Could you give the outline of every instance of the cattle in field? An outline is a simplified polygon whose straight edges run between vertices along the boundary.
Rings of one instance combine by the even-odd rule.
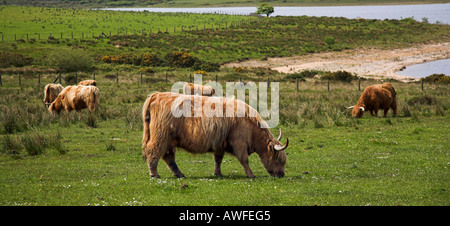
[[[215,89],[208,85],[202,85],[190,83],[186,83],[183,88],[183,94],[188,95],[192,95],[209,96],[213,96],[215,93]]]
[[[78,85],[91,86],[95,86],[97,85],[96,80],[82,80],[84,81],[80,81],[78,84]]]
[[[286,155],[284,150],[288,147],[289,139],[284,146],[279,140],[281,136],[281,130],[278,139],[274,137],[268,128],[266,122],[262,120],[258,112],[250,106],[239,100],[220,97],[212,97],[185,95],[181,94],[156,92],[150,95],[146,100],[143,107],[143,130],[142,149],[143,159],[147,161],[151,177],[159,177],[157,170],[158,161],[161,157],[176,177],[185,177],[175,162],[175,148],[180,147],[191,153],[198,154],[213,152],[215,163],[214,174],[222,177],[221,165],[224,154],[228,153],[235,156],[243,166],[247,177],[255,177],[249,166],[248,156],[253,153],[257,153],[267,172],[272,176],[283,177],[285,173]],[[221,109],[216,112],[223,112],[223,117],[208,116],[203,111],[199,117],[192,117],[174,114],[173,111],[183,109],[195,115],[195,104],[184,106],[189,102],[199,101],[203,106],[211,102],[210,109]],[[245,107],[238,108],[238,103]]]
[[[348,108],[348,109],[352,109],[352,116],[358,118],[363,116],[363,112],[370,111],[371,115],[378,115],[378,110],[383,108],[384,112],[384,116],[385,118],[388,112],[392,108],[394,116],[397,114],[397,109],[396,92],[394,88],[391,83],[385,83],[383,84],[379,84],[366,87],[362,93],[357,104]]]
[[[91,112],[95,110],[99,103],[99,89],[94,86],[66,86],[61,92],[56,99],[52,103],[49,108],[48,108],[50,112],[55,112],[59,114],[61,110],[68,112],[74,110],[80,113],[82,109],[88,108]]]
[[[46,107],[47,107],[56,99],[59,94],[64,88],[62,85],[58,84],[47,84],[44,88],[44,100],[43,100]]]

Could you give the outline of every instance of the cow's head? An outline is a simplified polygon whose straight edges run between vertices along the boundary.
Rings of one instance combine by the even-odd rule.
[[[363,106],[356,105],[354,106],[348,107],[348,109],[353,109],[352,112],[352,116],[356,118],[359,118],[363,116],[363,111],[364,113],[365,109]]]
[[[267,151],[265,156],[263,158],[261,155],[261,160],[266,169],[266,170],[271,176],[278,177],[283,177],[285,173],[286,158],[286,154],[284,151],[288,146],[289,142],[288,138],[285,145],[284,145],[280,142],[282,134],[280,128],[280,133],[278,138],[275,140],[270,139],[267,145]]]

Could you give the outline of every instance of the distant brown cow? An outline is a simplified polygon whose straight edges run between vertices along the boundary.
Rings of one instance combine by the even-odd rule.
[[[365,88],[361,95],[357,104],[348,108],[349,109],[353,109],[352,112],[353,117],[357,117],[358,118],[363,116],[363,111],[370,111],[371,115],[375,112],[376,117],[378,114],[378,110],[383,108],[384,112],[384,116],[385,118],[390,108],[393,110],[393,114],[396,115],[397,113],[396,92],[394,88],[391,83],[385,83],[383,84],[373,85]]]
[[[49,109],[50,112],[55,112],[59,114],[61,110],[65,110],[67,112],[74,110],[80,113],[82,109],[88,108],[91,112],[95,110],[98,105],[99,101],[99,89],[94,86],[68,86],[64,88],[55,100],[50,106]]]
[[[55,99],[56,99],[58,95],[64,88],[62,85],[58,84],[47,84],[44,89],[44,103],[47,108]]]
[[[278,139],[274,137],[268,128],[261,128],[262,124],[267,125],[253,108],[239,100],[219,97],[209,97],[157,92],[150,95],[145,102],[143,108],[143,132],[142,149],[143,159],[147,161],[151,177],[159,177],[157,170],[157,164],[161,157],[176,177],[184,177],[175,161],[175,147],[181,147],[189,152],[198,154],[212,152],[215,160],[215,175],[222,176],[221,167],[222,160],[226,152],[235,156],[243,166],[247,177],[255,177],[248,164],[248,156],[253,153],[257,153],[267,172],[272,176],[283,177],[285,173],[286,155],[284,151],[288,147],[289,139],[284,146],[279,140],[281,136],[281,130]],[[217,102],[211,105],[211,109],[222,109],[224,117],[207,117],[204,111],[201,117],[176,116],[172,113],[173,109],[185,109],[193,114],[195,107],[185,108],[184,104],[189,101],[194,104],[195,99],[201,101],[202,105],[213,100]],[[237,103],[244,104],[245,108],[237,108]],[[227,109],[227,102],[233,106]],[[243,113],[245,117],[237,117]]]
[[[78,84],[78,85],[91,86],[96,86],[96,84],[97,84],[95,80],[83,80],[84,81],[80,81]]]
[[[212,96],[215,94],[215,90],[210,86],[206,85],[201,85],[190,83],[186,83],[186,84],[183,88],[183,94],[188,95],[193,95],[208,96]]]

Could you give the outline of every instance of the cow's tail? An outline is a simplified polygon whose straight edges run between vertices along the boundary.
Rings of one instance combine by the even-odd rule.
[[[142,149],[142,156],[144,161],[146,160],[147,156],[146,152],[144,151],[148,141],[150,140],[150,126],[151,116],[150,111],[151,99],[152,99],[150,95],[146,100],[143,106],[142,112],[143,126],[143,130]]]

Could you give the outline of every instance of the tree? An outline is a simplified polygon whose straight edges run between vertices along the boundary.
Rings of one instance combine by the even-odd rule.
[[[259,14],[266,14],[267,16],[267,17],[274,12],[274,7],[270,6],[266,4],[261,4],[258,8],[256,13]]]

